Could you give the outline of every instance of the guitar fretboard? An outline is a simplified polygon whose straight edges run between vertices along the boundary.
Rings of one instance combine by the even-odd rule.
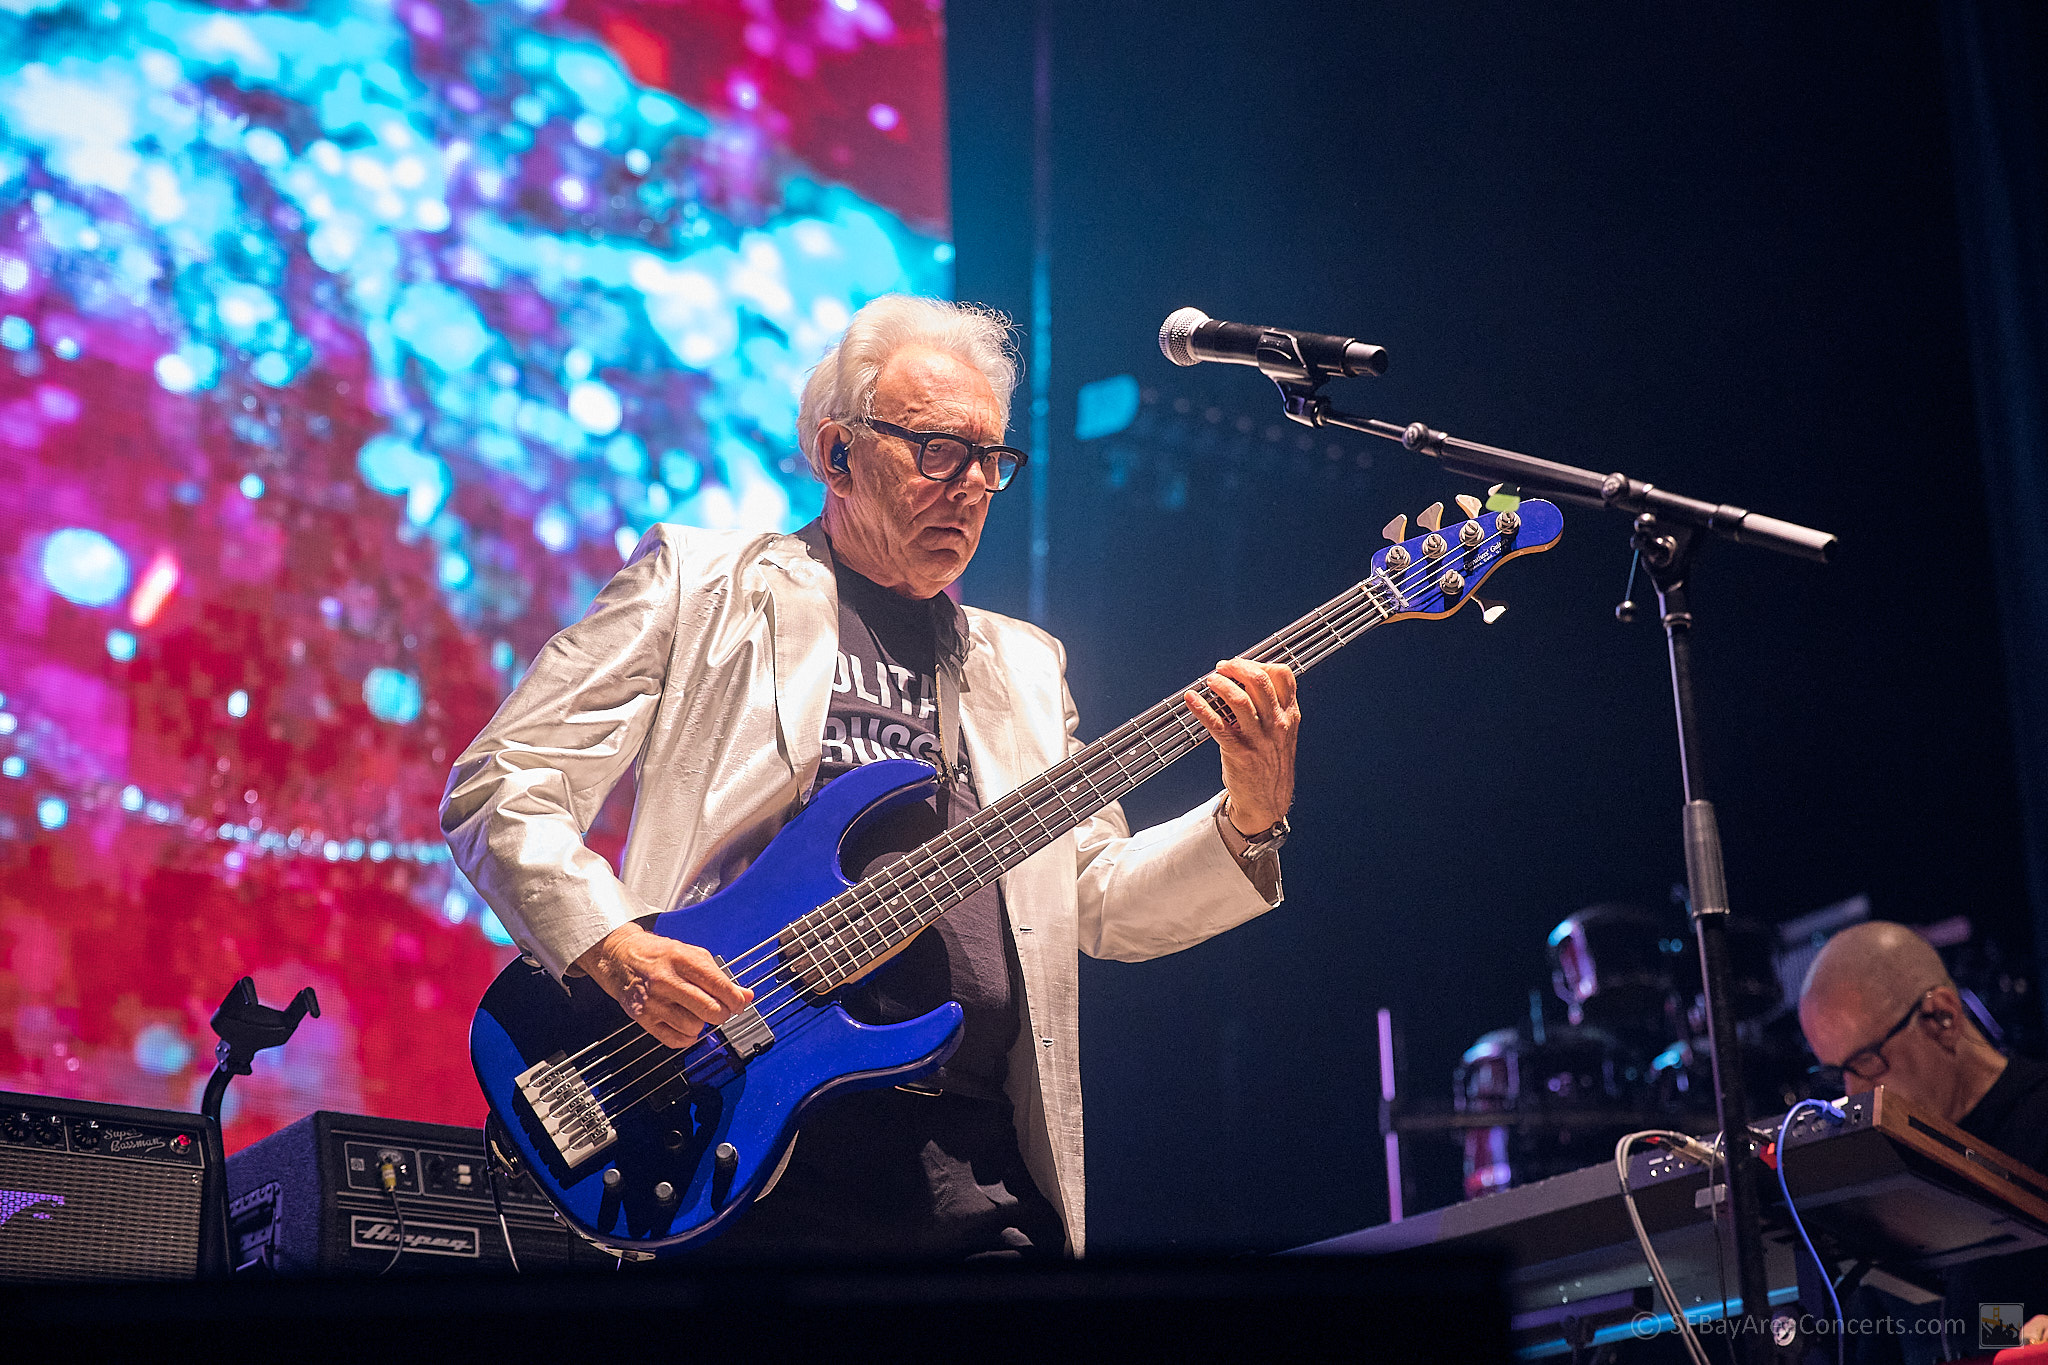
[[[781,938],[785,953],[809,986],[821,993],[855,976],[973,894],[1075,828],[1145,780],[1197,748],[1210,735],[1184,705],[1183,692],[1192,691],[1214,703],[1206,682],[1199,682],[1164,699],[934,839],[888,864],[786,928]],[[1285,664],[1299,675],[1388,619],[1399,609],[1399,595],[1378,571],[1245,652],[1252,660]]]

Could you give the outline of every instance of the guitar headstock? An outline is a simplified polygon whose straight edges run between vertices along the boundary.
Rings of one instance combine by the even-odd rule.
[[[1408,517],[1395,517],[1382,532],[1393,544],[1372,555],[1372,583],[1391,595],[1388,620],[1445,618],[1471,602],[1478,602],[1482,619],[1490,624],[1506,610],[1505,602],[1481,599],[1477,590],[1507,559],[1552,548],[1562,533],[1562,514],[1553,503],[1504,495],[1497,488],[1486,502],[1464,494],[1455,499],[1466,520],[1447,529],[1443,526],[1444,506],[1436,502],[1414,518],[1423,534],[1407,537]]]

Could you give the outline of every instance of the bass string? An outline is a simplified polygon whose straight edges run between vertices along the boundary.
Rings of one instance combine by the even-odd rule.
[[[1301,658],[1300,646],[1285,639],[1289,634],[1317,632],[1329,638],[1315,642],[1312,652],[1297,665],[1301,671],[1313,666],[1367,631],[1390,619],[1394,614],[1386,604],[1373,598],[1366,586],[1374,580],[1368,580],[1294,625],[1256,646],[1254,657],[1283,649]],[[671,1071],[655,1080],[655,1091],[679,1074],[692,1081],[699,1078],[690,1075],[691,1063],[707,1059],[703,1055],[693,1058],[687,1054],[705,1046],[714,1047],[713,1059],[723,1048],[704,1039],[683,1049],[670,1049],[650,1037],[648,1041],[655,1045],[627,1063],[628,1067],[651,1057],[657,1064],[653,1070],[659,1070],[659,1060],[665,1053],[681,1062],[680,1071]],[[1129,790],[1185,755],[1207,738],[1207,731],[1198,728],[1194,733],[1185,732],[1169,746],[1170,752],[1162,753],[1148,746],[1148,761],[1122,790]],[[1160,720],[1170,717],[1177,721],[1194,719],[1171,705],[1179,699],[1177,694],[1155,707],[1152,712],[1126,724],[1144,723],[1144,727],[1131,736],[1144,735],[1156,740]],[[803,1004],[799,994],[792,986],[785,984],[767,993],[771,1001],[785,992],[790,998],[771,1006],[762,1014],[760,1001],[753,1002],[756,1011],[767,1023],[785,1017],[789,1011]],[[915,879],[918,874],[907,866],[913,860],[905,859],[887,871],[894,873],[892,879],[897,885],[883,894],[895,894],[904,882]],[[620,1092],[652,1074],[652,1070],[643,1070],[633,1075],[621,1077],[614,1071]],[[1403,577],[1421,579],[1436,573],[1440,560],[1418,563],[1414,574]],[[972,880],[970,891],[986,881],[971,860],[968,865]],[[1496,534],[1471,547],[1460,547],[1475,553],[1501,538]],[[1345,629],[1376,613],[1378,618],[1347,635]],[[1412,590],[1419,583],[1406,581],[1395,587],[1397,594]],[[624,1105],[618,1112],[622,1114],[645,1100],[645,1095]],[[1334,608],[1348,596],[1358,599],[1342,609],[1341,615]],[[1113,762],[1119,762],[1120,752],[1105,751]],[[948,886],[948,895],[957,898],[957,887]],[[1002,861],[999,851],[992,847],[983,851],[997,853],[997,863]],[[766,980],[773,971],[772,964],[768,972],[755,981]],[[1065,813],[1071,817],[1076,813],[1069,806]],[[1130,777],[1129,770],[1124,769],[1119,776]],[[1048,844],[1067,831],[1046,840]],[[1027,841],[1015,840],[1020,848]]]
[[[1385,619],[1384,607],[1370,596],[1363,583],[1350,589],[1315,612],[1259,643],[1249,655],[1256,658],[1280,652],[1291,656],[1302,672],[1364,632],[1351,629],[1377,608],[1381,620]],[[1145,738],[1148,757],[1155,760],[1128,784],[1127,791],[1186,753],[1184,748],[1162,760],[1156,748],[1160,720],[1171,717],[1177,726],[1197,726],[1192,717],[1173,704],[1179,701],[1178,693],[1118,728],[1130,732],[1114,750],[1106,744],[1094,757],[1105,758],[1125,776],[1130,772],[1122,765],[1122,752],[1136,739]],[[585,1046],[557,1065],[565,1069],[576,1069],[590,1053],[626,1035],[639,1032],[652,1047],[638,1050],[639,1055],[657,1055],[670,1050],[632,1021]],[[869,888],[871,896],[887,897],[896,894],[906,885],[926,875],[906,866],[880,870],[884,874],[895,873],[891,880]],[[1049,834],[1043,822],[1038,817],[1029,787],[1055,785],[1060,775],[1055,769],[1012,796],[1026,799],[1014,802]],[[736,974],[755,964],[761,949],[776,946],[779,940],[763,940],[727,966]],[[1003,833],[1021,849],[1030,835],[1020,837],[1010,821],[1004,821]],[[570,1082],[560,1071],[543,1094],[557,1093]],[[949,844],[965,843],[964,826],[943,836]],[[850,908],[841,912],[849,924],[863,916],[861,911]],[[1186,735],[1196,745],[1207,735],[1205,731]],[[1070,799],[1061,803],[1070,817],[1075,813]],[[594,1060],[607,1061],[619,1055],[616,1051]],[[688,1046],[715,1046],[706,1041]],[[957,854],[957,849],[948,848],[946,855]],[[1306,652],[1303,646],[1314,644],[1315,648]],[[1207,693],[1206,683],[1195,684]],[[1061,836],[1052,833],[1048,843]]]
[[[693,1083],[704,1079],[702,1072],[693,1074],[691,1068],[700,1061],[719,1062],[723,1053],[723,1045],[705,1037],[683,1049],[670,1049],[643,1032],[644,1041],[624,1064],[603,1079],[613,1087],[607,1098],[617,1099],[640,1081],[652,1081],[648,1091],[625,1102],[617,1111],[607,1110],[607,1116],[616,1116],[644,1102],[679,1075]],[[765,1024],[773,1025],[803,1004],[801,989],[785,980],[752,1002]],[[1137,780],[1142,781],[1185,754],[1185,748],[1150,765]],[[681,1071],[661,1068],[663,1058],[680,1056]]]
[[[1254,647],[1249,657],[1265,657],[1277,652],[1292,655],[1297,672],[1312,667],[1367,631],[1388,620],[1397,613],[1370,591],[1384,579],[1374,578],[1360,583],[1329,603]],[[1118,746],[1098,745],[1096,755],[1075,755],[1076,760],[1088,759],[1098,771],[1094,776],[1112,775],[1100,772],[1105,761],[1119,770],[1114,775],[1130,779],[1121,785],[1125,792],[1185,755],[1207,738],[1207,732],[1176,704],[1180,698],[1177,693],[1119,728],[1131,731]],[[879,903],[901,892],[908,884],[927,879],[937,866],[917,867],[917,858],[905,858],[880,873],[886,880],[864,888],[869,899],[882,898]],[[692,1061],[704,1060],[701,1049],[711,1049],[715,1057],[723,1048],[705,1038],[678,1050],[670,1048],[642,1032],[649,1046],[625,1063],[628,1067],[650,1056],[659,1059],[663,1054],[680,1055],[685,1076]],[[1443,561],[1422,560],[1399,584],[1386,583],[1397,594],[1393,609],[1404,605],[1401,595],[1419,586],[1421,581],[1435,574]],[[1131,747],[1131,741],[1141,737],[1147,739],[1148,761],[1134,778],[1122,764],[1122,756]],[[1170,747],[1173,752],[1162,754],[1153,747],[1162,729],[1181,728],[1183,733]],[[772,1005],[764,1020],[782,1017],[788,1009],[802,1002],[787,985],[780,990],[791,992],[791,998],[779,1005]],[[1054,785],[1065,776],[1056,768],[1012,796],[1030,796],[1029,787]],[[570,1062],[637,1027],[630,1023],[579,1051]],[[762,949],[779,943],[779,936],[755,946],[734,962],[738,968]],[[872,917],[851,907],[841,912],[848,926],[865,917],[872,923]],[[1492,536],[1471,547],[1460,547],[1461,551],[1473,554],[1500,539],[1498,531]],[[1022,850],[1031,836],[1021,839],[1006,823],[1003,833]],[[1061,803],[1070,820],[1076,816],[1070,796]],[[965,826],[959,831],[950,832],[946,842],[959,843]],[[970,860],[968,870],[976,879],[972,885],[980,885],[979,871]],[[1033,807],[1026,808],[1044,831],[1049,834]],[[1037,846],[1041,848],[1065,834],[1064,829]],[[754,981],[765,981],[773,972],[773,962],[766,971]],[[992,845],[982,851],[994,853],[1001,862],[1000,850]],[[629,1086],[640,1076],[626,1077],[620,1084]],[[1085,762],[1071,771],[1081,774],[1090,764]],[[935,865],[940,859],[928,855],[923,861]],[[863,924],[856,930],[864,936],[869,925]],[[1206,682],[1189,689],[1207,691]],[[957,857],[958,848],[946,850],[947,855]],[[758,1014],[762,1002],[752,1002]],[[769,992],[771,1001],[780,992]],[[616,1051],[600,1061],[619,1055]],[[1358,623],[1363,619],[1367,623],[1360,629]],[[1017,861],[1031,855],[1024,852]],[[919,853],[932,853],[931,847]]]
[[[1096,752],[1077,755],[1017,790],[989,809],[990,821],[970,821],[876,873],[861,885],[845,906],[814,922],[818,928],[856,928],[856,921],[869,918],[868,903],[895,895],[910,884],[926,882],[944,861],[957,858],[961,847],[977,841],[994,842],[989,826],[997,826],[1004,839],[1021,847],[1033,836],[1017,837],[1018,815],[1028,815],[1045,830],[1039,811],[1042,795],[1078,774],[1091,786],[1103,779],[1129,775],[1122,761],[1137,739],[1156,740],[1162,719],[1187,730],[1197,744],[1207,736],[1196,720],[1180,708],[1178,692],[1089,747]],[[1385,610],[1360,588],[1355,588],[1254,649],[1259,653],[1281,650],[1299,655],[1302,647],[1285,641],[1289,630],[1304,635],[1350,626],[1377,607],[1384,619]],[[1120,792],[1091,790],[1077,798],[1097,809],[1115,799]],[[1357,635],[1345,637],[1341,637],[1299,666],[1305,669]],[[751,965],[759,950],[775,945],[773,940],[756,945],[734,962],[736,966]],[[1070,818],[1075,814],[1075,796],[1070,792],[1059,802]],[[1349,597],[1358,599],[1346,604],[1341,619],[1332,609]],[[1210,691],[1204,681],[1183,690]],[[1144,778],[1118,784],[1125,792]],[[809,919],[828,909],[821,906]]]
[[[683,1057],[681,1073],[673,1071],[657,1076],[651,1075],[665,1055],[674,1056],[687,1050],[670,1049],[648,1036],[647,1044],[625,1063],[626,1068],[651,1061],[655,1066],[628,1074],[615,1071],[609,1078],[620,1092],[644,1079],[653,1079],[652,1094],[680,1074],[693,1082],[702,1079],[701,1075],[692,1075],[690,1069],[697,1061],[707,1060],[705,1054]],[[803,1004],[802,991],[785,980],[752,1003],[765,1024],[772,1025]],[[1177,752],[1163,755],[1143,771],[1137,780],[1142,781],[1175,761],[1196,746],[1191,742]],[[702,1047],[709,1049],[709,1059],[715,1062],[723,1051],[723,1046],[707,1038],[691,1045],[687,1052]],[[645,1100],[645,1095],[626,1103],[619,1113]]]
[[[978,841],[994,844],[994,840],[971,824],[960,827],[878,873],[886,882],[865,883],[847,907],[827,915],[817,926],[838,931],[853,929],[860,938],[860,952],[886,952],[906,926],[899,916],[881,925],[882,940],[879,948],[866,942],[869,927],[882,923],[874,918],[868,903],[885,903],[909,885],[928,883],[948,860],[957,860],[960,846]],[[1392,614],[1366,590],[1370,579],[1253,648],[1251,658],[1280,652],[1294,656],[1303,672],[1365,632],[1360,630],[1345,631],[1366,616],[1377,615],[1364,629],[1383,623]],[[1181,728],[1195,746],[1208,737],[1197,721],[1178,705],[1181,694],[1174,694],[1119,730],[1133,730],[1129,735],[1112,734],[1099,743],[1102,753],[1089,782],[1104,777],[1126,778],[1108,793],[1092,789],[1079,799],[1097,810],[1149,777],[1157,768],[1150,768],[1141,776],[1131,780],[1122,760],[1135,746],[1133,740],[1144,738],[1149,751],[1162,728],[1155,723],[1169,717],[1171,728]],[[1000,822],[1004,840],[1022,850],[1035,836],[1018,837],[1013,816]],[[1034,784],[1056,786],[1066,778],[1056,767]],[[1035,798],[1024,803],[1024,811],[1044,828]],[[1417,565],[1417,576],[1426,577],[1435,572],[1438,561]],[[833,967],[858,971],[863,964],[858,960],[841,964],[835,951]],[[1075,813],[1071,794],[1060,802],[1070,819]],[[1200,691],[1215,701],[1205,682],[1198,682],[1187,690]],[[1469,548],[1475,553],[1499,538],[1498,534]],[[1308,658],[1302,658],[1304,642],[1315,645]],[[1330,638],[1289,640],[1290,634],[1299,637],[1325,636]],[[946,895],[956,893],[949,874]],[[1034,796],[1028,787],[1013,795]],[[936,915],[917,915],[928,924]],[[1415,586],[1412,582],[1395,588],[1396,592]],[[1187,752],[1183,748],[1170,762]]]
[[[1141,728],[1131,736],[1126,736],[1127,741],[1141,736],[1147,739],[1146,752],[1148,761],[1133,778],[1129,769],[1123,765],[1121,753],[1109,753],[1109,759],[1122,776],[1132,778],[1127,786],[1135,786],[1177,760],[1206,737],[1206,733],[1184,710],[1167,708],[1176,697],[1120,727],[1138,724]],[[621,1028],[579,1051],[555,1077],[543,1093],[545,1097],[553,1097],[574,1083],[568,1073],[572,1070],[582,1077],[582,1070],[573,1065],[592,1049],[630,1032],[638,1031],[642,1037],[634,1041],[632,1054],[606,1078],[622,1090],[644,1077],[648,1071],[642,1064],[680,1050],[669,1048],[630,1022]],[[879,874],[885,876],[885,880],[870,888],[870,893],[886,904],[886,898],[899,893],[905,886],[922,879],[913,868],[906,866],[911,860],[906,859]],[[757,1000],[751,1003],[758,1013],[766,1006],[768,1012],[762,1016],[765,1022],[772,1023],[798,1002],[794,988],[785,985],[777,991],[770,991],[767,1001]],[[722,1049],[718,1043],[707,1038],[697,1040],[683,1049],[685,1074],[694,1062],[702,1060],[715,1060]],[[1156,747],[1160,732],[1168,729],[1180,730],[1176,743],[1170,745],[1171,752],[1162,752]],[[1027,833],[1020,837],[1015,829],[1005,825],[1004,832],[1021,852],[1034,836]],[[999,866],[1006,850],[990,841],[981,851],[994,857]],[[1053,833],[1032,811],[1047,844],[1061,836]],[[759,945],[731,964],[735,971],[741,970],[758,950]],[[982,869],[976,865],[979,856],[968,861],[967,870],[978,884]],[[1361,615],[1355,601],[1345,607],[1349,622],[1355,623]],[[1066,814],[1071,818],[1077,814],[1071,798],[1061,800]],[[1354,596],[1370,601],[1359,588],[1340,596],[1339,601]],[[949,872],[946,894],[957,894],[958,888]],[[601,1062],[613,1060],[623,1052],[624,1047],[596,1060]],[[850,910],[844,913],[849,924],[861,917],[858,912]],[[1343,643],[1341,626],[1332,626],[1338,636],[1336,647]],[[857,926],[865,947],[865,936],[869,925]],[[773,972],[771,967],[769,972],[751,982],[742,981],[743,986],[754,984]],[[781,993],[791,997],[780,1004],[773,1003]],[[671,1076],[656,1080],[655,1089],[668,1082]],[[641,1070],[622,1075],[621,1071],[641,1065]],[[1261,643],[1264,647],[1272,645],[1278,636]],[[1198,684],[1206,692],[1206,684]],[[1167,720],[1171,725],[1162,725]]]

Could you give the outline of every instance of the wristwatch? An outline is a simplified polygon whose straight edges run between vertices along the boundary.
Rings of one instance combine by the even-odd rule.
[[[1269,828],[1255,835],[1245,835],[1232,824],[1230,829],[1246,840],[1246,847],[1238,856],[1243,861],[1252,861],[1278,850],[1285,842],[1290,832],[1289,822],[1284,815]],[[1230,798],[1227,792],[1218,810],[1218,820],[1229,821]]]

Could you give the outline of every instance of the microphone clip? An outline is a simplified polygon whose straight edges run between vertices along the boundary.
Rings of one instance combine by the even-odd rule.
[[[1282,398],[1285,415],[1291,420],[1312,428],[1323,427],[1329,408],[1329,400],[1319,392],[1320,386],[1331,376],[1326,375],[1321,378],[1307,383],[1274,377],[1274,382]]]

